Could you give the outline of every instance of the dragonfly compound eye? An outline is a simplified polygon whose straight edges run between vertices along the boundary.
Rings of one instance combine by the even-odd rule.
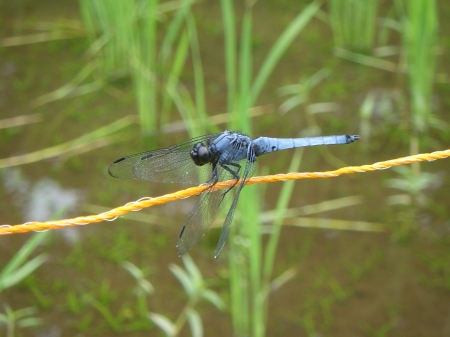
[[[190,152],[190,155],[192,159],[197,166],[201,166],[207,164],[211,162],[211,153],[208,147],[206,146],[202,143],[196,143],[194,147]]]

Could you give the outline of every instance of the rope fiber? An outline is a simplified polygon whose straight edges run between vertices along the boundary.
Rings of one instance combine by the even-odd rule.
[[[4,235],[20,233],[24,233],[32,231],[42,231],[50,229],[58,229],[75,226],[84,225],[106,221],[112,221],[119,217],[132,211],[138,211],[142,209],[178,200],[187,198],[194,195],[199,195],[206,188],[206,184],[189,188],[154,198],[146,197],[100,214],[46,222],[30,222],[18,225],[0,225],[0,235]],[[409,164],[416,162],[431,161],[450,157],[450,149],[443,151],[414,155],[367,165],[346,167],[331,171],[317,172],[292,173],[252,177],[246,181],[246,185],[255,184],[270,183],[282,181],[306,179],[319,178],[328,178],[335,177],[346,174],[366,172],[387,169],[391,167]],[[231,186],[235,182],[232,180],[217,183],[213,188],[213,190],[223,189]]]

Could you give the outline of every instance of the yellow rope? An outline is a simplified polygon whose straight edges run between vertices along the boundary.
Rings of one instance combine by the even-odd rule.
[[[121,216],[131,211],[138,211],[145,208],[181,199],[200,194],[206,185],[201,185],[161,196],[155,198],[147,197],[100,214],[55,221],[41,222],[31,222],[15,226],[5,225],[0,226],[0,235],[23,233],[31,231],[40,231],[50,229],[59,229],[73,226],[84,225],[105,221],[112,221]],[[381,162],[369,165],[345,167],[337,170],[324,172],[302,173],[295,173],[281,174],[250,178],[245,184],[257,184],[293,180],[316,178],[330,178],[345,174],[360,172],[365,172],[390,168],[390,167],[408,164],[415,162],[430,161],[450,157],[450,149],[447,150],[415,155]],[[217,183],[214,187],[214,190],[227,188],[232,185],[235,181],[226,181]]]

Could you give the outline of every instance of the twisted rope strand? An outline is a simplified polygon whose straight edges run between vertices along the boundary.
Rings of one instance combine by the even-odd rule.
[[[132,211],[136,211],[153,206],[167,203],[173,201],[187,198],[194,195],[198,195],[205,189],[206,185],[202,185],[189,188],[155,198],[147,197],[138,200],[97,215],[91,215],[55,221],[41,222],[29,222],[24,224],[11,226],[7,225],[0,226],[0,235],[4,235],[20,233],[24,233],[32,231],[41,231],[51,229],[58,229],[75,226],[84,225],[106,221],[112,221],[121,216]],[[450,149],[447,150],[415,155],[389,160],[368,165],[344,167],[337,170],[322,172],[316,172],[292,173],[272,175],[251,178],[246,181],[246,185],[268,183],[283,181],[316,178],[327,178],[336,177],[340,175],[361,172],[365,172],[386,169],[394,166],[398,166],[408,164],[415,162],[430,161],[450,157]],[[232,180],[217,183],[213,188],[213,190],[223,189],[231,186],[235,182]]]

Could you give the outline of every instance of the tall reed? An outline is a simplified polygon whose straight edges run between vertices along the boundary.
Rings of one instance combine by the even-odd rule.
[[[432,107],[436,60],[436,47],[438,24],[436,5],[436,0],[419,0],[415,1],[401,0],[396,0],[395,5],[400,17],[401,26],[402,52],[404,66],[407,76],[407,86],[409,90],[409,117],[410,132],[409,141],[411,154],[417,154],[421,151],[420,147],[428,137],[430,127],[436,127],[441,128],[445,127],[445,123],[440,122],[437,117],[433,115]],[[431,186],[438,180],[437,176],[422,172],[420,163],[413,163],[410,167],[397,170],[398,178],[387,180],[387,186],[398,190],[402,193],[407,193],[408,199],[402,202],[408,206],[404,211],[407,216],[402,214],[401,218],[412,219],[393,232],[396,239],[403,239],[408,237],[415,225],[418,209],[427,203],[427,195],[423,192],[426,188]],[[390,198],[391,202],[400,200],[394,196]]]
[[[231,295],[231,309],[235,335],[265,336],[268,298],[279,230],[279,226],[275,229],[271,240],[270,248],[264,255],[262,249],[260,223],[258,218],[261,211],[259,207],[260,203],[258,186],[247,186],[243,191],[238,206],[241,215],[240,221],[233,225],[230,246],[229,263],[231,275],[230,279]],[[248,2],[242,19],[242,28],[239,49],[236,43],[236,19],[231,0],[221,0],[225,38],[225,58],[228,95],[228,109],[234,113],[230,128],[240,130],[251,134],[251,126],[248,111],[255,103],[261,91],[275,66],[294,39],[317,12],[320,6],[318,2],[313,2],[294,18],[290,24],[280,35],[270,50],[256,74],[252,75],[252,5]],[[281,207],[285,208],[290,197],[289,185],[283,189]]]
[[[329,12],[329,20],[333,35],[336,48],[341,48],[348,49],[352,51],[371,54],[374,43],[376,26],[378,4],[378,0],[328,0]]]
[[[193,0],[181,0],[175,12],[172,19],[168,24],[167,32],[162,40],[160,49],[157,39],[157,34],[161,30],[160,19],[162,4],[157,0],[110,1],[102,0],[95,1],[79,0],[82,15],[88,34],[92,42],[92,50],[97,50],[101,57],[97,58],[104,75],[109,77],[124,73],[130,75],[133,81],[136,100],[141,123],[141,129],[144,135],[154,134],[158,128],[158,112],[160,108],[158,104],[158,97],[161,92],[166,93],[161,109],[161,120],[166,121],[166,117],[171,105],[167,101],[168,96],[173,101],[171,94],[178,83],[178,77],[187,58],[186,42],[187,32],[192,33],[192,28],[182,26]],[[190,36],[192,42],[195,37]]]
[[[435,0],[422,0],[412,1],[398,0],[395,3],[400,15],[402,31],[402,48],[408,80],[411,114],[411,125],[413,136],[411,148],[411,154],[419,153],[418,138],[425,133],[435,120],[432,114],[432,104],[433,88],[435,76],[436,56],[436,46],[438,23]]]

